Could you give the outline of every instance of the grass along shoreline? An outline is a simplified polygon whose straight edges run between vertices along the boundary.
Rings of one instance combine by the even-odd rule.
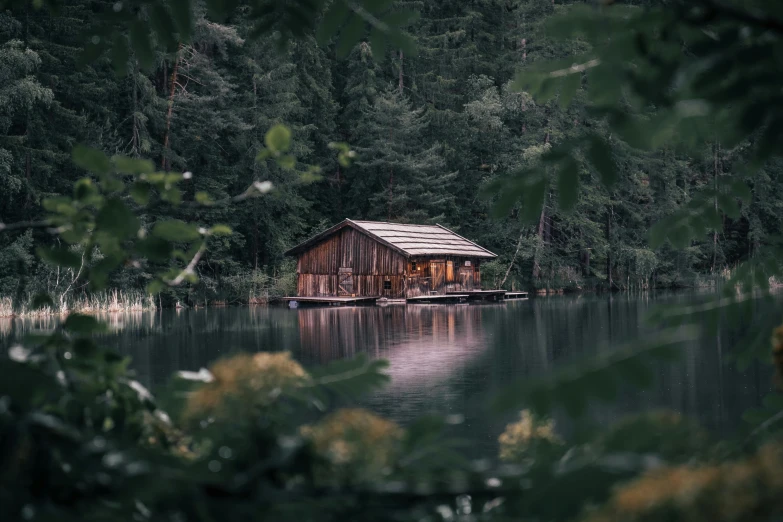
[[[74,313],[90,314],[153,311],[157,309],[154,297],[140,292],[126,292],[118,290],[113,290],[109,292],[104,292],[63,300],[59,300],[61,305],[53,307],[49,306],[37,309],[31,308],[29,300],[23,304],[15,303],[10,297],[0,298],[0,318],[33,317]]]

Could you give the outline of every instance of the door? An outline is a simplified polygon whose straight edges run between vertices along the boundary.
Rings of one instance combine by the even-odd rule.
[[[455,282],[454,273],[454,261],[450,260],[446,262],[446,283],[453,283]]]
[[[446,268],[445,261],[431,261],[430,263],[431,287],[431,291],[441,291],[444,285]]]
[[[460,281],[461,286],[462,290],[469,291],[473,290],[473,266],[461,266],[459,271]]]
[[[353,287],[352,268],[338,268],[338,296],[353,296]]]

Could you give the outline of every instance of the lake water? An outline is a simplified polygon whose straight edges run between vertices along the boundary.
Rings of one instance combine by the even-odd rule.
[[[613,345],[655,335],[643,320],[651,305],[686,300],[688,296],[659,294],[639,296],[581,296],[549,297],[495,304],[461,305],[403,305],[311,308],[253,307],[177,310],[111,316],[107,319],[118,329],[104,341],[132,359],[139,380],[153,390],[164,383],[177,370],[196,370],[223,356],[244,350],[249,352],[287,350],[307,366],[364,353],[390,361],[391,385],[362,401],[364,405],[403,424],[422,414],[432,412],[465,417],[456,432],[470,441],[474,451],[487,454],[496,453],[496,439],[512,416],[496,416],[487,406],[494,394],[509,384],[543,374],[574,357],[594,353]],[[743,410],[759,404],[762,397],[771,390],[771,372],[757,364],[742,374],[726,363],[730,332],[725,332],[686,346],[682,362],[658,366],[655,386],[641,393],[628,388],[615,403],[592,408],[591,417],[602,424],[629,414],[663,406],[697,418],[708,427],[725,432],[738,427]],[[32,321],[0,321],[0,344],[4,349],[28,330],[52,328],[55,318]]]

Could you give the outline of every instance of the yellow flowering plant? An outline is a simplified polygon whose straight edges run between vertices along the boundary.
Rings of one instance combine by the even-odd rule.
[[[508,424],[505,430],[499,437],[499,455],[502,461],[521,463],[527,462],[537,457],[541,458],[542,456],[551,457],[562,453],[563,442],[555,432],[554,421],[550,419],[544,420],[538,419],[530,410],[523,410],[520,414],[520,419],[516,422]]]

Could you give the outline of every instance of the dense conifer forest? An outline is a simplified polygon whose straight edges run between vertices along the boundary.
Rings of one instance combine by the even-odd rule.
[[[579,166],[580,187],[576,207],[564,212],[555,186],[546,190],[544,208],[534,220],[523,220],[525,201],[499,213],[491,211],[498,194],[483,195],[483,189],[503,175],[534,165],[551,148],[594,131],[610,134],[592,111],[586,90],[579,90],[572,100],[537,101],[513,85],[516,72],[581,51],[578,39],[567,44],[548,37],[544,22],[566,6],[550,0],[403,1],[400,5],[420,13],[407,26],[419,49],[413,56],[389,46],[380,49],[366,40],[348,49],[317,45],[313,35],[295,40],[281,53],[273,35],[252,39],[249,11],[239,8],[220,24],[208,18],[205,7],[196,12],[191,42],[164,54],[161,50],[121,55],[85,60],[83,32],[90,27],[94,13],[112,9],[112,2],[76,1],[62,5],[58,14],[17,5],[0,13],[0,222],[34,221],[43,215],[42,199],[70,192],[83,171],[71,162],[71,148],[79,142],[113,155],[152,159],[160,169],[193,174],[184,184],[183,202],[193,201],[202,190],[217,200],[239,195],[254,181],[271,181],[274,188],[266,197],[208,209],[186,204],[174,211],[162,206],[146,210],[141,220],[148,225],[172,216],[197,223],[222,222],[235,232],[214,245],[198,265],[200,284],[176,295],[180,300],[243,300],[262,291],[283,292],[291,288],[293,265],[282,253],[301,240],[344,218],[442,224],[498,253],[500,258],[485,269],[485,283],[493,286],[580,289],[638,289],[708,284],[776,240],[783,200],[777,162],[768,163],[752,181],[752,200],[733,217],[721,214],[721,224],[677,251],[666,245],[653,249],[647,244],[649,227],[714,187],[745,162],[746,143],[724,145],[717,137],[686,153],[672,145],[641,153],[618,140],[608,141],[620,181],[607,190],[589,164]],[[50,240],[45,232],[29,230],[0,236],[0,294],[24,299],[40,291],[77,293],[80,285],[35,261],[33,243]],[[267,129],[282,122],[292,130],[293,169],[270,161],[256,161]],[[150,277],[146,266],[127,267],[112,276],[111,288],[143,290]],[[329,143],[347,143],[357,155],[351,167],[342,167]]]

